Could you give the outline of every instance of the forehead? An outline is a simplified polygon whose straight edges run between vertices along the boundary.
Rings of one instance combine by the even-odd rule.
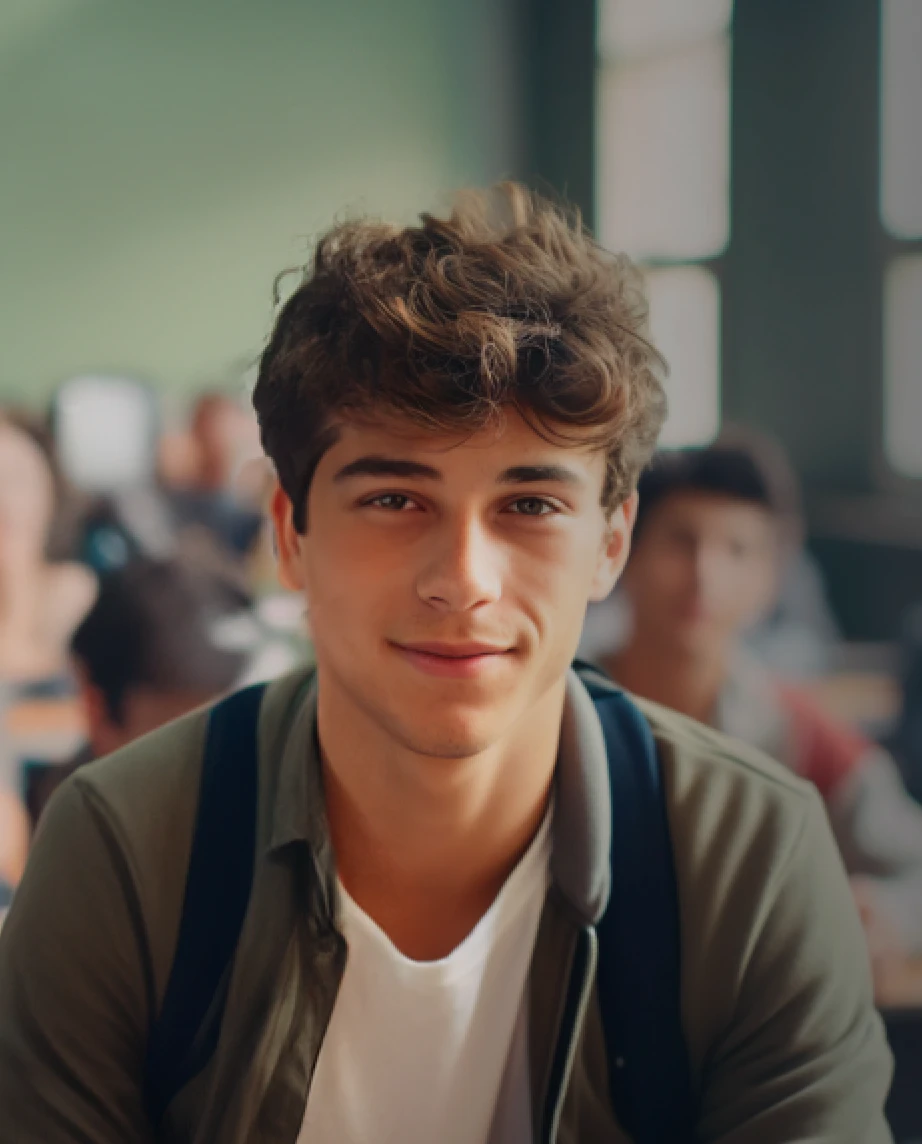
[[[325,468],[329,475],[360,456],[372,456],[419,461],[439,471],[446,479],[463,474],[492,478],[512,465],[563,465],[589,484],[604,478],[605,460],[603,451],[585,434],[567,427],[565,441],[550,440],[537,432],[517,412],[510,410],[485,426],[467,432],[427,431],[405,419],[385,415],[374,423],[342,418],[335,424],[336,438],[322,459],[318,471]]]
[[[651,508],[646,527],[684,528],[688,530],[702,532],[717,530],[729,532],[764,535],[775,533],[775,521],[770,511],[759,504],[728,495],[695,490],[680,490],[666,495],[661,501]]]

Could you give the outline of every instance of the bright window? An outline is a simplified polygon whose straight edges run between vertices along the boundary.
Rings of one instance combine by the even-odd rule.
[[[647,270],[653,336],[671,366],[667,389],[670,411],[662,442],[669,445],[702,444],[713,438],[720,424],[720,292],[717,262],[729,239],[729,28],[733,0],[601,0],[598,81],[597,197],[599,238],[608,249],[628,252]]]
[[[883,447],[890,466],[903,475],[922,479],[922,113],[922,65],[919,54],[922,43],[922,0],[881,0],[880,179],[880,212],[887,254],[884,271]]]
[[[600,54],[603,58],[634,57],[656,54],[708,40],[725,33],[729,27],[733,0],[632,0],[600,0]]]
[[[723,36],[678,52],[626,62],[604,69],[600,78],[600,116],[603,128],[599,142],[599,233],[604,244],[638,258],[699,259],[721,253],[728,240],[729,124],[729,77],[727,40]]]
[[[671,366],[667,385],[671,413],[660,439],[663,446],[678,446],[690,443],[706,443],[716,436],[720,425],[719,361],[720,295],[716,277],[710,270],[695,266],[679,266],[649,271],[647,276],[652,338]]]

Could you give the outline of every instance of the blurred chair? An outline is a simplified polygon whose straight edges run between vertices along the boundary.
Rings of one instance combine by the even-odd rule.
[[[891,1048],[895,1058],[895,1071],[886,1111],[896,1144],[920,1144],[922,1140],[922,1009],[898,1009],[885,1011],[883,1015]]]

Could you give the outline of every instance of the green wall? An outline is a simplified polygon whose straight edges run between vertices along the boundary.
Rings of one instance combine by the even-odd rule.
[[[336,216],[359,211],[406,219],[422,208],[446,204],[452,189],[522,172],[522,111],[514,0],[329,0],[5,0],[0,7],[0,137],[3,141],[0,216],[0,399],[40,403],[59,380],[80,370],[129,371],[180,392],[232,378],[259,348],[271,319],[271,282],[278,269],[305,260],[311,238]]]

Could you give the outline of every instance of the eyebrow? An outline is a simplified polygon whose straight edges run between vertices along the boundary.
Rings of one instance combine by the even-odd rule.
[[[411,477],[440,481],[444,479],[442,473],[437,469],[419,462],[379,455],[368,455],[359,458],[342,467],[333,477],[335,483],[357,476],[389,476],[406,478]]]
[[[576,472],[564,466],[551,464],[533,466],[525,465],[512,467],[505,470],[498,476],[498,483],[505,484],[520,484],[546,482],[554,482],[572,485],[584,485],[584,481]]]
[[[341,482],[357,476],[415,478],[443,482],[445,477],[437,468],[419,462],[373,454],[358,458],[342,467],[334,476],[334,482]],[[497,484],[525,484],[547,482],[554,482],[572,485],[584,485],[584,481],[576,472],[562,465],[550,464],[546,465],[521,465],[508,468],[498,475]]]

